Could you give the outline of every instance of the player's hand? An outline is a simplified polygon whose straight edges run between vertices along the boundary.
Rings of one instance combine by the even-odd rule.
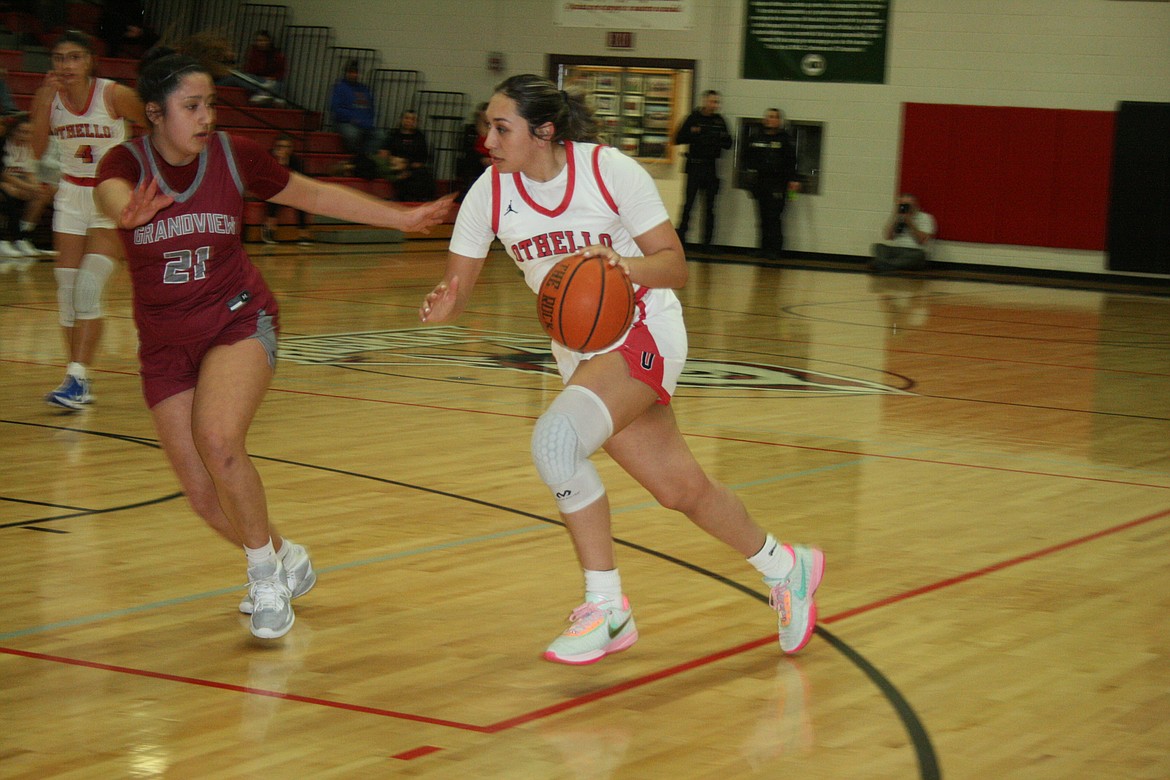
[[[428,232],[430,227],[444,222],[450,213],[456,194],[452,193],[432,202],[425,203],[417,207],[405,210],[400,213],[400,224],[396,227],[405,232]]]
[[[445,280],[437,285],[431,292],[427,294],[422,305],[419,310],[419,319],[423,322],[443,322],[452,317],[455,312],[458,297],[459,281],[458,276],[453,276],[449,281]]]
[[[159,211],[174,203],[173,198],[164,194],[160,194],[157,181],[153,178],[144,185],[140,184],[132,191],[130,199],[119,215],[118,228],[128,229],[147,224]]]
[[[580,256],[586,258],[595,257],[599,257],[605,261],[609,266],[621,268],[628,278],[630,271],[628,261],[610,247],[603,245],[591,245],[574,253],[569,256]]]
[[[41,84],[37,89],[34,95],[34,99],[43,102],[51,101],[61,88],[62,84],[60,77],[53,70],[49,70]]]

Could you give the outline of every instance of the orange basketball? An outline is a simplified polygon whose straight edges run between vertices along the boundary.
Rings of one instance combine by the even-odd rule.
[[[594,352],[610,346],[624,334],[632,322],[634,310],[634,294],[632,285],[623,270],[598,257],[570,256],[556,264],[543,280],[537,299],[538,317],[544,330],[552,339],[573,350],[584,352]]]

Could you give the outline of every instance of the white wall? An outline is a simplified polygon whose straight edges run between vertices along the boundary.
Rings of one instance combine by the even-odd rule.
[[[892,0],[886,84],[870,85],[759,81],[739,79],[745,0],[693,0],[692,29],[684,31],[636,31],[636,47],[628,56],[697,59],[696,88],[721,90],[729,125],[739,116],[759,116],[766,107],[778,104],[789,117],[826,123],[821,195],[801,197],[792,204],[786,222],[789,247],[802,251],[863,256],[884,222],[896,185],[902,102],[916,102],[1111,110],[1122,100],[1170,101],[1170,3],[1153,0]],[[333,26],[340,44],[382,49],[385,66],[419,69],[425,76],[426,88],[467,92],[473,101],[486,96],[501,77],[486,70],[487,52],[504,51],[508,73],[545,71],[545,54],[627,54],[606,50],[603,29],[554,26],[555,0],[372,0],[361,2],[286,0],[296,23]],[[1093,252],[940,242],[935,254],[939,260],[1093,272],[1104,271],[1104,254]],[[742,192],[731,189],[727,165],[716,243],[743,247],[755,245],[754,205]],[[672,214],[677,214],[678,175],[655,173]]]

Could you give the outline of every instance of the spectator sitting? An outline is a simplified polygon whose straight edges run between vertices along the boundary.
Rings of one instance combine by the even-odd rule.
[[[399,127],[389,133],[378,157],[389,166],[391,180],[394,186],[394,199],[398,201],[417,202],[432,200],[435,196],[435,181],[429,165],[429,152],[425,136],[418,128],[417,112],[408,109],[401,116]]]
[[[55,185],[41,182],[40,164],[31,147],[32,130],[30,121],[25,117],[11,127],[3,151],[3,169],[0,173],[0,205],[7,218],[6,229],[0,242],[0,259],[21,257],[36,258],[43,253],[32,244],[32,237],[47,207],[51,204],[57,189]]]
[[[270,152],[275,159],[283,166],[297,173],[304,174],[303,162],[295,155],[293,139],[285,134],[276,139]],[[279,204],[269,201],[267,205],[267,217],[261,232],[262,241],[266,244],[272,245],[276,244],[277,217],[281,208]],[[312,242],[307,230],[306,214],[302,211],[294,209],[296,216],[298,228],[298,246],[311,246]]]
[[[457,166],[459,194],[456,200],[461,203],[464,195],[475,181],[491,164],[490,154],[486,147],[486,138],[490,128],[486,116],[487,102],[478,105],[475,114],[475,120],[464,128],[461,153]]]
[[[274,46],[273,40],[268,30],[260,30],[255,33],[252,45],[247,54],[243,70],[245,75],[256,81],[261,89],[251,88],[250,102],[257,104],[284,104],[283,93],[287,67],[284,54]]]
[[[140,59],[159,42],[159,35],[145,24],[144,3],[140,0],[105,0],[100,23],[101,35],[107,46],[107,56],[117,58]]]
[[[895,202],[894,210],[884,229],[884,242],[873,244],[872,257],[869,264],[870,269],[876,272],[883,272],[903,270],[921,270],[925,267],[929,258],[929,245],[936,232],[936,223],[933,217],[920,209],[916,196],[905,192]]]
[[[373,95],[368,86],[361,82],[358,62],[355,58],[345,65],[344,76],[335,83],[331,93],[330,108],[336,130],[341,135],[344,146],[352,156],[357,174],[365,178],[372,178],[375,172],[370,157],[376,153],[380,145],[375,126],[375,111]]]

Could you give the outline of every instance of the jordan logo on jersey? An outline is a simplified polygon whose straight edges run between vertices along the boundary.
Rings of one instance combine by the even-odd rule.
[[[518,214],[519,212],[513,208],[512,200],[511,202],[510,200],[504,213],[505,217],[508,214]]]

